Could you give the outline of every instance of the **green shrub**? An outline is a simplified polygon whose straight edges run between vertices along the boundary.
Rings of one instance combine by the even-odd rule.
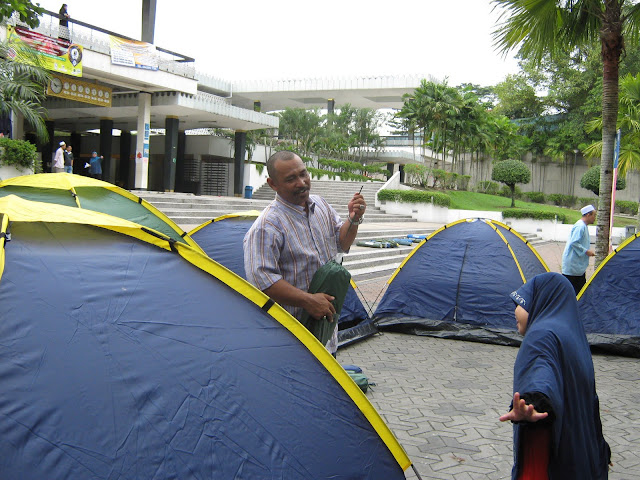
[[[428,170],[426,166],[421,164],[408,164],[404,166],[404,171],[406,176],[410,183],[421,186],[426,188],[428,185],[428,179],[429,175]]]
[[[445,185],[446,171],[441,169],[434,169],[430,172],[433,178],[433,188],[445,188]]]
[[[632,201],[616,201],[615,204],[616,210],[617,212],[632,215],[638,215],[638,202]]]
[[[578,198],[576,203],[580,208],[587,205],[592,204],[597,210],[598,206],[598,198],[583,197],[579,197],[581,198]]]
[[[563,194],[558,194],[554,193],[547,196],[548,201],[555,205],[564,207],[569,208],[573,208],[577,201],[577,197]]]
[[[457,190],[466,191],[468,190],[469,184],[471,179],[471,175],[459,175],[456,180],[456,186]]]
[[[543,192],[527,192],[523,194],[525,198],[526,198],[531,202],[537,203],[541,203],[541,204],[545,203],[545,196]]]
[[[518,219],[529,218],[537,220],[553,220],[557,218],[558,222],[565,223],[567,219],[565,214],[548,211],[517,209],[512,208],[502,211],[503,218],[513,218]]]
[[[476,191],[479,193],[483,193],[491,195],[497,195],[499,190],[499,185],[497,182],[489,181],[480,181],[476,186]]]
[[[432,203],[437,206],[448,207],[450,204],[450,198],[446,193],[439,192],[412,190],[393,190],[385,189],[378,192],[378,199],[382,201],[393,201],[411,203]]]
[[[12,166],[20,170],[29,170],[33,171],[36,164],[37,157],[36,146],[27,141],[10,139],[11,138],[0,137],[0,164],[8,166]]]
[[[496,193],[499,195],[506,198],[511,198],[512,194],[511,188],[507,185],[503,185],[502,189],[501,189]],[[518,186],[514,186],[514,198],[519,199],[523,196],[521,189]]]
[[[600,165],[595,165],[586,171],[584,175],[581,177],[580,184],[581,187],[591,191],[596,195],[599,195],[600,177]],[[624,190],[626,187],[626,179],[622,177],[618,177],[616,184],[616,190]]]
[[[444,175],[444,181],[443,179],[444,187],[445,189],[449,189],[451,190],[455,189],[457,184],[457,180],[459,176],[460,175],[454,172],[445,172]]]

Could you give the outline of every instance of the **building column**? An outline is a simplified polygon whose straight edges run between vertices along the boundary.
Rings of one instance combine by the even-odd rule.
[[[141,40],[148,43],[153,44],[154,42],[155,20],[156,16],[156,0],[142,0],[142,33]]]
[[[334,112],[335,105],[335,101],[333,98],[329,98],[327,102],[327,113],[329,114],[333,114]]]
[[[175,191],[176,175],[176,165],[178,145],[178,132],[179,120],[177,117],[167,116],[165,120],[165,149],[163,171],[163,187],[165,192],[171,192]]]
[[[403,183],[404,183],[405,179],[404,165],[399,164],[401,165],[399,165],[400,178],[400,182]]]
[[[150,124],[151,94],[143,92],[138,93],[138,107],[137,130],[136,146],[135,169],[134,188],[146,190],[148,186],[149,146]]]
[[[134,172],[133,165],[131,161],[131,142],[132,136],[130,132],[122,130],[120,137],[120,158],[119,167],[117,173],[117,183],[124,188],[129,189],[133,186],[133,173]]]
[[[113,127],[113,120],[109,118],[101,118],[100,124],[99,156],[103,156],[102,165],[102,179],[107,182],[111,183],[115,183],[115,176],[116,164],[114,159],[112,159],[112,143],[113,137],[112,133]]]
[[[387,180],[390,179],[394,172],[394,163],[387,163],[387,169],[389,173],[387,175]]]
[[[22,114],[11,111],[11,139],[18,139],[22,140],[24,137],[24,117]]]
[[[179,192],[184,192],[185,186],[185,162],[186,140],[186,136],[185,131],[178,131],[178,143],[177,148],[176,167],[175,186],[175,190]]]
[[[46,120],[45,123],[48,134],[49,139],[46,144],[41,145],[42,159],[42,170],[44,173],[48,173],[52,172],[53,155],[58,146],[54,148],[55,140],[54,136],[55,126],[55,122],[51,120]]]
[[[253,106],[254,111],[257,112],[261,112],[261,102],[259,101],[254,101]]]
[[[235,133],[234,167],[234,196],[243,196],[244,165],[244,163],[246,148],[246,132],[237,130]]]
[[[82,137],[80,133],[75,131],[71,133],[70,140],[70,144],[74,158],[73,165],[73,170],[74,174],[81,174],[86,171],[84,167],[85,162],[81,160],[80,156],[81,154],[82,143],[81,141]]]

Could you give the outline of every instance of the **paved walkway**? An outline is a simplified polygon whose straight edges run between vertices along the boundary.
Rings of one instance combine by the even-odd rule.
[[[423,479],[497,479],[510,478],[512,459],[512,428],[510,423],[502,423],[497,420],[510,404],[512,384],[512,369],[518,348],[392,333],[383,333],[342,349],[338,353],[338,362],[359,365],[376,385],[366,394],[402,444]],[[594,355],[594,361],[604,434],[612,449],[614,466],[610,473],[609,479],[640,479],[640,432],[639,395],[635,390],[640,382],[640,360],[616,356]],[[552,271],[559,271],[564,244],[548,243],[536,248]],[[373,304],[385,285],[386,279],[358,282],[359,289],[369,304]],[[406,473],[408,480],[417,478],[411,468]]]

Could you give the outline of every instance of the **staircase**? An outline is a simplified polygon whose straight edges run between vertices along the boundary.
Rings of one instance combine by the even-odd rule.
[[[352,196],[363,187],[362,192],[368,205],[364,223],[360,226],[356,240],[350,250],[343,258],[343,264],[350,272],[355,283],[364,283],[370,280],[389,277],[417,244],[392,248],[372,248],[356,246],[356,242],[363,240],[388,239],[405,237],[409,233],[429,235],[442,225],[419,223],[409,215],[387,214],[375,207],[375,196],[382,184],[379,183],[312,181],[312,193],[323,197],[332,205],[344,220],[347,215],[347,205]],[[188,232],[201,224],[219,216],[242,211],[253,210],[261,211],[273,200],[275,192],[266,184],[256,191],[251,199],[237,197],[201,196],[184,193],[137,191],[132,192],[152,204]],[[533,234],[523,236],[534,245],[542,240]]]

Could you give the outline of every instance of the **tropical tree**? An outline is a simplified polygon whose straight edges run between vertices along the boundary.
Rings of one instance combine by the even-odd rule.
[[[504,183],[511,189],[511,208],[515,207],[515,188],[516,184],[526,184],[530,182],[531,178],[531,172],[521,160],[505,160],[494,163],[492,174],[492,179],[499,182]]]
[[[44,9],[37,4],[34,5],[30,0],[9,0],[0,4],[0,23],[12,16],[15,11],[18,15],[21,21],[33,28],[37,27],[39,24],[39,20],[38,16],[44,12]]]
[[[40,66],[40,60],[31,48],[21,44],[0,43],[0,116],[6,116],[12,113],[23,115],[25,121],[34,128],[39,139],[44,142],[49,138],[43,118],[45,111],[41,106],[41,102],[46,98],[45,89],[50,77],[46,70]]]
[[[608,253],[609,245],[611,193],[613,179],[612,170],[618,103],[619,64],[625,41],[624,36],[635,42],[640,34],[640,5],[630,0],[493,0],[494,5],[503,9],[503,20],[494,32],[497,47],[505,52],[518,48],[521,57],[539,61],[547,53],[553,58],[557,52],[600,42],[603,62],[602,139],[602,152],[597,224],[596,263],[601,262]]]

